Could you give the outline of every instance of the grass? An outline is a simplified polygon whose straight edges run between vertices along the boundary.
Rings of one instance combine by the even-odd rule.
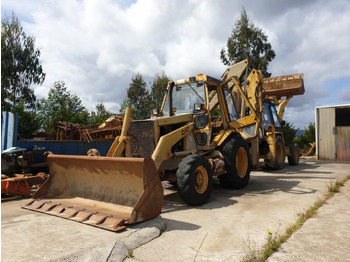
[[[130,258],[134,257],[133,250],[129,250],[128,253],[127,257],[128,256]]]
[[[332,181],[328,187],[328,195],[334,196],[333,195],[336,193],[340,192],[340,187],[344,186],[344,183],[347,181],[336,181],[335,185],[334,183],[333,185]]]
[[[280,246],[289,239],[292,234],[302,227],[305,222],[310,218],[314,217],[317,213],[318,209],[326,203],[328,199],[329,199],[337,193],[340,192],[340,188],[343,187],[346,181],[350,180],[350,175],[349,175],[340,181],[336,181],[334,184],[332,181],[328,187],[328,191],[324,198],[315,202],[312,206],[307,209],[302,213],[298,214],[298,218],[296,222],[287,228],[284,234],[280,235],[273,233],[269,230],[267,232],[267,242],[264,247],[263,251],[258,251],[250,249],[249,254],[242,260],[245,262],[259,262],[266,261],[273,253],[277,251]]]

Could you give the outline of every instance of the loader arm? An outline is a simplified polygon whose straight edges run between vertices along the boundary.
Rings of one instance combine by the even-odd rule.
[[[172,156],[171,149],[173,145],[174,145],[184,137],[191,131],[192,131],[194,127],[194,123],[192,122],[191,122],[182,127],[171,132],[161,137],[153,153],[151,158],[152,158],[158,171],[163,161],[170,159]]]
[[[291,95],[290,97],[288,97],[285,99],[279,101],[278,110],[277,112],[278,116],[280,119],[281,121],[283,118],[283,114],[284,116],[285,109],[288,103],[292,97]]]
[[[125,157],[129,157],[131,156],[130,143],[130,138],[128,135],[128,130],[130,125],[131,117],[131,110],[128,106],[125,110],[125,111],[121,135],[116,137],[114,141],[107,154],[107,157],[121,157],[125,151]]]

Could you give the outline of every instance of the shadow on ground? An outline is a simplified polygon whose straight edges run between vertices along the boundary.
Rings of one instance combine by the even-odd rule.
[[[238,201],[234,199],[243,195],[250,195],[254,196],[259,195],[265,195],[272,194],[279,191],[291,194],[314,194],[318,189],[300,186],[301,181],[306,179],[314,179],[329,180],[334,179],[331,171],[312,171],[324,164],[323,162],[317,161],[303,161],[297,166],[290,166],[286,164],[285,168],[281,170],[269,170],[264,168],[259,171],[252,171],[250,181],[247,187],[242,189],[236,190],[226,189],[221,186],[218,179],[214,178],[213,192],[212,193],[209,202],[201,206],[189,206],[181,199],[176,190],[176,186],[164,183],[165,193],[162,213],[166,213],[171,212],[196,208],[197,209],[217,209],[236,204]]]

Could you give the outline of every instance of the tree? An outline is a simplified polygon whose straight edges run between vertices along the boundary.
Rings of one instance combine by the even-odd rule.
[[[122,102],[120,109],[120,113],[123,114],[125,113],[126,106],[127,107],[131,108],[132,112],[136,111],[135,107],[132,104],[128,98],[129,97],[125,97],[123,101]]]
[[[47,100],[44,98],[40,100],[38,107],[38,113],[43,121],[43,127],[46,131],[50,131],[51,127],[58,121],[65,121],[73,123],[88,124],[88,118],[89,114],[85,107],[83,106],[80,98],[74,94],[70,93],[66,87],[65,82],[61,81],[56,81],[53,86],[49,91]]]
[[[101,123],[110,117],[112,114],[111,112],[107,111],[103,103],[101,102],[102,103],[98,103],[95,108],[96,110],[96,112],[91,112],[91,115],[90,124],[97,124]]]
[[[293,139],[294,141],[297,130],[293,125],[287,122],[282,126],[283,134],[286,146],[291,146],[289,145],[293,144]]]
[[[297,143],[300,149],[301,148],[302,148],[306,150],[309,148],[310,148],[310,143],[316,142],[315,141],[315,124],[313,123],[309,123],[308,127],[306,128],[304,133],[299,137],[295,138],[295,143]]]
[[[30,110],[25,110],[24,101],[22,101],[18,103],[14,109],[18,114],[18,134],[22,137],[30,137],[35,134],[40,130],[41,126],[41,120],[37,114],[36,113],[36,107]]]
[[[35,107],[36,98],[33,90],[30,88],[32,84],[42,84],[46,78],[39,60],[40,54],[40,50],[35,48],[35,37],[27,36],[17,17],[16,17],[13,12],[11,17],[6,17],[2,20],[1,37],[1,110],[13,111],[20,102],[28,109]]]
[[[227,41],[227,50],[222,49],[220,55],[221,60],[223,64],[228,66],[241,61],[248,58],[251,64],[252,68],[261,70],[263,76],[268,77],[272,74],[267,72],[268,64],[275,58],[275,53],[272,49],[271,45],[268,41],[267,35],[259,28],[255,27],[253,23],[250,23],[247,14],[244,8],[241,13],[240,19],[236,22],[235,27]]]
[[[163,101],[164,95],[167,89],[167,85],[170,80],[168,76],[164,73],[166,72],[162,72],[161,74],[156,75],[152,83],[151,95],[152,99],[152,108],[158,109],[160,108]]]
[[[132,77],[131,82],[127,91],[127,96],[122,103],[120,111],[123,112],[128,105],[132,110],[132,118],[136,120],[141,119],[145,119],[150,117],[150,113],[152,106],[152,101],[149,92],[146,88],[146,84],[141,74],[138,73]]]

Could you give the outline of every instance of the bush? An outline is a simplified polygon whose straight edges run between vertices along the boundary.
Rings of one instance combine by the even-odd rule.
[[[306,128],[304,134],[299,137],[295,138],[294,141],[299,147],[305,150],[308,150],[310,147],[310,143],[314,143],[315,141],[315,125],[314,123],[310,123],[308,127]]]
[[[287,122],[282,126],[283,134],[286,146],[289,146],[294,143],[293,142],[295,138],[297,130],[293,125]]]

